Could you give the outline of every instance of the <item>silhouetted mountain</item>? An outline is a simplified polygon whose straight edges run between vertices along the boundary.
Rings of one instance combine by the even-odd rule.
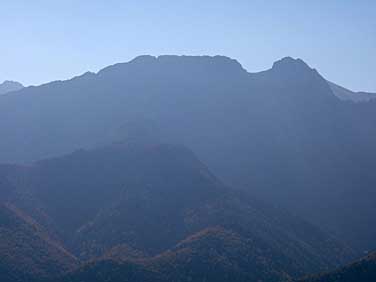
[[[342,100],[348,101],[361,102],[367,102],[371,100],[376,98],[376,94],[374,93],[360,92],[354,92],[335,84],[331,82],[328,82],[333,92],[336,96]]]
[[[325,274],[314,276],[313,277],[301,280],[303,282],[371,282],[376,281],[376,254],[373,253],[355,263],[354,263],[333,272]]]
[[[21,83],[13,81],[5,81],[1,84],[0,85],[0,95],[15,91],[17,91],[25,87],[21,84]]]
[[[96,74],[89,73],[68,81],[59,81],[36,87],[30,87],[19,91],[17,95],[5,95],[0,98],[0,130],[2,134],[0,141],[0,162],[25,162],[68,153],[80,148],[91,148],[121,140],[136,133],[139,125],[143,136],[147,135],[150,140],[187,145],[223,180],[232,186],[243,187],[260,197],[279,205],[283,205],[321,227],[335,232],[360,250],[375,248],[376,228],[370,223],[376,211],[375,198],[376,175],[373,169],[376,165],[376,134],[374,125],[376,121],[376,103],[372,101],[365,103],[353,103],[341,100],[335,96],[327,81],[315,70],[299,59],[285,58],[275,63],[271,69],[260,73],[248,73],[234,60],[225,57],[141,56],[130,62],[108,67]]]
[[[349,260],[353,254],[347,247],[308,223],[279,209],[255,200],[246,193],[234,191],[224,186],[186,147],[167,145],[138,145],[132,143],[118,144],[93,150],[81,150],[66,156],[41,161],[29,166],[22,167],[9,165],[0,167],[0,174],[20,196],[8,197],[7,204],[14,206],[23,213],[27,210],[36,215],[36,220],[43,230],[48,230],[67,250],[83,260],[88,259],[95,261],[64,277],[62,281],[102,281],[103,277],[109,277],[106,281],[117,282],[120,276],[127,275],[148,281],[158,272],[157,279],[168,279],[163,281],[190,281],[191,277],[204,281],[216,281],[220,275],[223,281],[252,281],[265,280],[276,281],[289,277],[296,278],[305,274],[328,270]],[[33,202],[34,210],[24,202]]]

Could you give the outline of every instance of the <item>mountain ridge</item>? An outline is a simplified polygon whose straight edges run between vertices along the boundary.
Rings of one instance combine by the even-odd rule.
[[[364,92],[363,91],[359,92],[354,92],[336,84],[332,82],[328,81],[329,85],[333,91],[334,94],[341,99],[345,101],[362,102],[368,102],[376,98],[376,93]]]

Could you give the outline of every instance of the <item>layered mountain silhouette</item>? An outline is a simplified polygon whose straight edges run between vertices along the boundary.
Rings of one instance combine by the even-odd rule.
[[[13,81],[7,81],[9,80],[5,81],[1,84],[0,85],[0,95],[5,94],[11,92],[17,91],[23,88],[25,87],[21,84],[21,83]]]
[[[371,282],[376,281],[376,253],[371,253],[366,257],[354,263],[335,271],[328,273],[311,277],[300,281],[304,282]]]
[[[334,232],[361,252],[375,248],[376,228],[369,224],[376,211],[374,203],[376,178],[373,168],[376,164],[375,101],[356,103],[339,99],[330,83],[302,60],[288,57],[276,62],[271,69],[257,73],[249,73],[236,61],[226,57],[153,56],[141,56],[129,62],[107,67],[96,74],[88,73],[67,81],[58,81],[37,87],[29,87],[19,91],[17,95],[5,95],[0,98],[0,130],[2,134],[0,141],[0,162],[24,163],[69,153],[80,148],[92,148],[127,139],[131,132],[138,132],[152,140],[185,145],[194,151],[205,164],[224,182],[234,187],[240,187],[265,200],[285,207],[324,229]]]
[[[141,145],[134,141],[90,150],[80,150],[65,156],[44,160],[27,166],[13,165],[0,166],[4,211],[1,215],[0,243],[9,253],[9,261],[0,260],[0,269],[17,266],[27,278],[8,281],[32,281],[37,278],[46,278],[42,281],[62,281],[103,281],[105,276],[107,281],[248,281],[280,281],[331,269],[344,263],[353,257],[354,253],[345,245],[314,226],[278,208],[267,205],[243,192],[236,191],[223,185],[192,152],[183,146],[167,145],[155,145],[146,141]],[[19,221],[20,227],[7,227]],[[61,273],[71,270],[67,275]],[[8,216],[17,216],[17,220]]]

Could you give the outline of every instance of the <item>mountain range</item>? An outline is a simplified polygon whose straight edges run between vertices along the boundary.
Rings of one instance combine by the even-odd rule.
[[[286,208],[320,227],[336,234],[361,253],[376,247],[374,240],[376,229],[369,223],[376,211],[374,203],[376,176],[372,168],[376,166],[376,134],[374,125],[376,120],[376,101],[363,102],[344,101],[338,98],[331,84],[302,60],[288,57],[276,62],[271,69],[257,73],[249,73],[235,60],[220,56],[213,57],[167,56],[141,56],[127,63],[113,65],[95,73],[88,73],[67,81],[58,81],[35,87],[29,87],[18,91],[16,95],[5,95],[0,98],[0,129],[3,134],[0,143],[1,154],[0,162],[24,163],[65,154],[81,148],[93,148],[124,140],[137,133],[162,143],[182,144],[193,150],[204,163],[223,181],[233,187],[243,188],[264,200]]]
[[[38,86],[14,89],[13,95],[0,95],[0,252],[0,280],[6,282],[34,282],[207,281],[261,281],[290,282],[310,274],[325,273],[301,281],[352,281],[353,277],[373,275],[373,255],[340,269],[369,250],[376,249],[376,228],[372,223],[375,212],[376,158],[376,101],[372,93],[354,92],[330,82],[300,59],[284,58],[274,63],[270,70],[250,74],[236,60],[221,56],[140,56],[129,62],[106,67],[97,73],[89,72],[66,81],[57,81]]]

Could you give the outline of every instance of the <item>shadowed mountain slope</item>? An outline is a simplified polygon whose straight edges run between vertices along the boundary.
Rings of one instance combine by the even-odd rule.
[[[15,282],[34,281],[54,275],[61,274],[72,269],[78,265],[76,258],[67,251],[60,245],[51,239],[47,233],[31,218],[13,205],[0,203],[0,277],[2,282]]]
[[[376,281],[376,254],[372,253],[366,257],[356,262],[345,267],[339,269],[330,273],[324,274],[301,280],[303,282],[371,282]]]
[[[91,263],[72,273],[60,280],[72,282],[79,281],[100,281],[105,277],[108,281],[115,282],[133,278],[139,281],[145,281],[140,279],[151,279],[151,281],[175,281],[179,282],[192,281],[271,281],[269,282],[286,280],[290,279],[289,275],[283,272],[277,262],[265,260],[263,247],[252,240],[248,240],[231,231],[226,230],[218,227],[213,227],[201,231],[189,237],[181,242],[172,249],[154,257],[135,260],[125,260],[116,262],[113,260],[103,260],[96,263]],[[136,279],[133,275],[137,275]]]
[[[115,274],[114,282],[123,272],[147,279],[156,272],[169,279],[188,281],[190,276],[213,281],[222,273],[226,282],[238,272],[237,281],[264,279],[276,281],[285,277],[298,277],[305,274],[331,269],[349,260],[353,254],[351,250],[314,226],[281,210],[255,200],[246,193],[234,191],[223,185],[196,157],[191,151],[182,146],[164,145],[137,145],[130,143],[115,145],[93,150],[81,150],[66,156],[41,161],[27,167],[5,166],[0,167],[2,177],[19,193],[27,193],[28,197],[13,197],[7,203],[24,207],[31,205],[21,204],[31,198],[36,207],[32,214],[43,214],[40,224],[64,244],[65,248],[83,260],[90,259],[98,262],[84,267],[72,274],[72,279],[96,275],[92,281],[100,281],[103,271]],[[206,272],[192,261],[199,260],[212,271]],[[107,269],[113,262],[101,262],[110,258],[116,261],[114,269]]]

